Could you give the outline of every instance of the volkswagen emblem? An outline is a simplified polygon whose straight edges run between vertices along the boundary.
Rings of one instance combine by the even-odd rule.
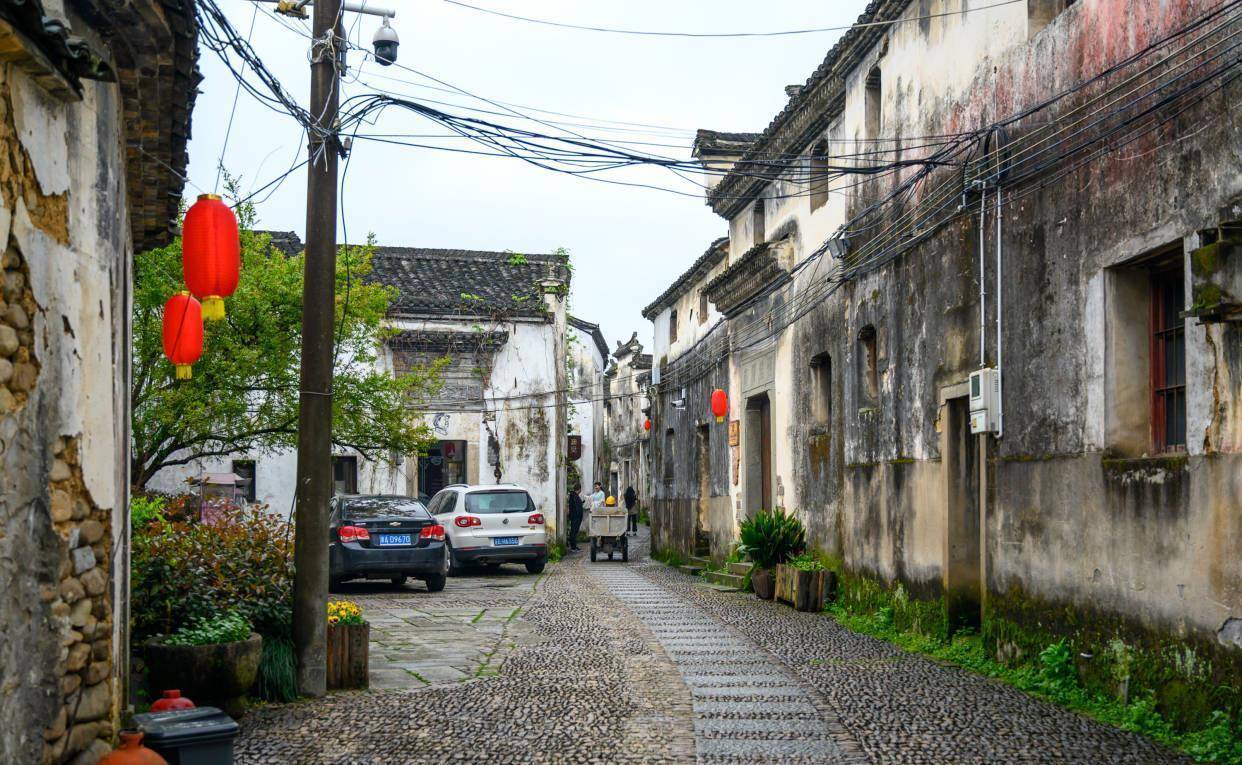
[[[502,523],[506,525],[509,523],[509,519],[508,518],[504,518],[503,520],[502,518]]]

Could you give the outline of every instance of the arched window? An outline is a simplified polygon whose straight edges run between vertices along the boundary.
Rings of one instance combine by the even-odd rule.
[[[877,138],[882,127],[881,116],[882,78],[880,67],[876,66],[868,73],[865,84],[865,104],[864,127],[866,138],[871,139]]]
[[[832,363],[831,356],[827,353],[820,353],[812,358],[810,363],[813,393],[812,408],[812,417],[814,424],[821,426],[829,426],[831,421],[832,403]]]
[[[828,175],[830,162],[829,157],[829,147],[827,141],[821,140],[813,148],[810,156],[809,171],[809,185],[811,210],[814,212],[824,206],[828,201],[830,186],[830,179]]]

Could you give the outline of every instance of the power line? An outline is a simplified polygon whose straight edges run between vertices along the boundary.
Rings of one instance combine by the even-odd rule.
[[[849,25],[760,32],[738,32],[718,33],[642,30],[582,25],[523,16],[474,5],[456,0],[442,0],[448,4],[495,16],[532,24],[583,31],[650,37],[667,37],[700,39],[781,37],[810,34],[847,31],[855,28],[886,27],[902,23],[914,22],[952,16],[958,16],[964,13],[988,10],[1027,1],[1023,0],[1007,0],[975,8],[883,21],[859,22]]]

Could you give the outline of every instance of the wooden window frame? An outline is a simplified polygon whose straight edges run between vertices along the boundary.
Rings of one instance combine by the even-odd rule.
[[[1186,450],[1187,429],[1186,425],[1185,324],[1179,313],[1184,307],[1184,289],[1182,269],[1179,262],[1176,266],[1154,269],[1150,277],[1150,310],[1149,337],[1150,349],[1151,427],[1153,451],[1158,454]],[[1175,377],[1171,382],[1168,377],[1170,359],[1167,351],[1171,344],[1180,346],[1180,377],[1174,372]],[[1169,408],[1171,402],[1174,408],[1174,418],[1179,405],[1181,417],[1180,427],[1181,439],[1169,433]],[[1175,291],[1178,297],[1176,304],[1169,304],[1170,291]],[[1171,309],[1177,310],[1175,315],[1170,315]]]

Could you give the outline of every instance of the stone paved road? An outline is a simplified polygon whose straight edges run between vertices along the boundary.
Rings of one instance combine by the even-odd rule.
[[[983,678],[910,655],[882,642],[848,632],[823,615],[805,614],[740,593],[720,593],[675,570],[652,563],[589,562],[575,556],[536,578],[515,567],[451,580],[445,592],[430,594],[416,582],[400,589],[385,585],[356,585],[343,595],[361,603],[373,625],[372,691],[330,694],[326,699],[260,708],[244,718],[237,763],[701,763],[705,765],[848,763],[1158,763],[1186,762],[1138,737],[1107,728]]]

